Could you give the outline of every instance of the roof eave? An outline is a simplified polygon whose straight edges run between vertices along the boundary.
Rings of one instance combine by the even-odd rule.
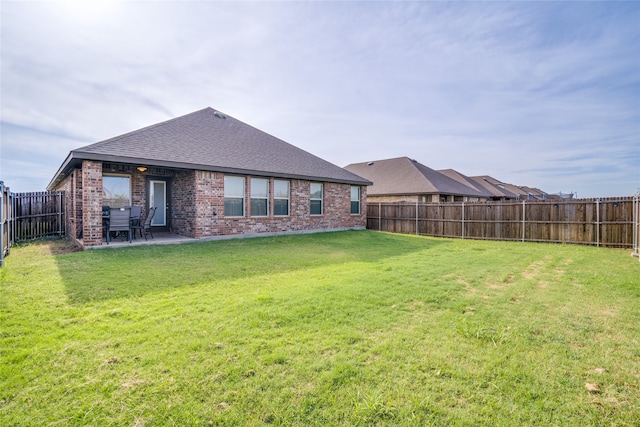
[[[76,167],[84,160],[139,165],[188,170],[198,170],[246,175],[256,175],[280,178],[299,179],[313,181],[317,181],[339,183],[364,186],[372,185],[373,183],[360,177],[352,179],[346,179],[327,177],[295,174],[267,171],[250,170],[239,168],[196,164],[180,162],[156,160],[141,158],[76,151],[71,151],[66,159],[47,188],[49,189],[53,188],[70,172],[72,168]]]
[[[59,183],[67,174],[70,169],[70,165],[74,159],[73,152],[72,150],[65,159],[62,164],[49,183],[46,188],[49,192],[50,191],[54,190]]]

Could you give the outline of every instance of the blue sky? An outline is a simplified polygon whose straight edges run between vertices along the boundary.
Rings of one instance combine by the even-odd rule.
[[[195,1],[65,1],[30,2],[1,0],[1,115],[0,178],[14,191],[43,191],[70,150],[210,106],[338,165],[403,156],[411,157],[434,169],[452,168],[467,175],[490,175],[504,182],[540,188],[548,193],[577,192],[579,197],[632,196],[640,186],[640,2],[229,2]]]

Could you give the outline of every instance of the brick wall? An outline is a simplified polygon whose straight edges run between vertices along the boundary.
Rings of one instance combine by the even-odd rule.
[[[75,169],[72,173],[72,178],[73,182],[72,187],[72,193],[73,197],[71,197],[73,200],[72,208],[73,218],[75,225],[74,229],[75,233],[73,237],[77,239],[80,239],[82,235],[82,226],[83,228],[82,219],[82,175],[81,170]]]
[[[74,174],[73,172],[61,182],[56,189],[58,191],[63,191],[65,194],[64,203],[64,209],[65,229],[70,236],[74,238],[78,237],[78,231],[76,227],[76,215],[74,215],[75,210],[74,208],[76,203],[74,196],[75,193],[74,188]]]
[[[54,190],[65,192],[65,216],[65,228],[68,235],[74,239],[81,239],[83,227],[82,214],[83,211],[82,206],[83,197],[82,192],[82,174],[80,169],[74,169],[68,176],[64,178]]]
[[[190,237],[194,237],[194,230],[195,226],[194,222],[196,201],[196,188],[195,171],[180,171],[177,175],[173,182],[171,206],[173,206],[172,215],[172,225],[175,232],[182,235]]]
[[[92,246],[102,244],[102,167],[102,163],[84,160],[82,166],[82,226],[83,234],[82,241],[85,246]]]
[[[171,232],[194,238],[202,238],[220,235],[254,234],[261,233],[366,227],[366,186],[361,187],[360,214],[350,215],[351,195],[351,186],[347,184],[323,183],[323,215],[310,215],[310,181],[290,179],[290,203],[288,216],[275,216],[273,208],[273,178],[269,179],[269,216],[253,218],[250,214],[250,176],[245,176],[245,216],[224,218],[224,173],[188,170],[150,169],[141,173],[134,165],[112,165],[89,161],[84,161],[81,169],[76,169],[62,182],[58,188],[75,197],[66,197],[67,226],[70,236],[78,238],[81,234],[83,246],[94,246],[103,244],[102,227],[102,173],[112,173],[129,175],[131,180],[131,197],[133,205],[142,206],[145,213],[147,209],[147,182],[150,177],[169,177]]]
[[[253,234],[276,232],[366,227],[366,187],[361,187],[361,213],[357,215],[350,215],[351,195],[351,184],[323,183],[323,215],[310,215],[310,181],[290,179],[290,216],[273,216],[273,177],[270,181],[269,216],[251,217],[250,212],[250,176],[245,176],[245,215],[241,217],[224,217],[224,174],[204,172],[196,172],[195,225],[189,236],[199,238],[220,235]],[[215,208],[217,215],[212,214]]]

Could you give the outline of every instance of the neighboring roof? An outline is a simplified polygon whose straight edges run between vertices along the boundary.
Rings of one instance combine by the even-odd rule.
[[[469,177],[476,185],[482,187],[492,195],[492,197],[502,198],[513,199],[517,198],[517,194],[511,192],[500,186],[503,184],[489,176],[481,176]]]
[[[512,184],[504,183],[492,177],[488,176],[481,176],[481,178],[497,186],[502,189],[507,191],[521,198],[527,198],[528,192],[517,186]]]
[[[394,195],[439,194],[479,197],[487,197],[480,192],[424,165],[407,157],[397,158],[350,164],[344,168],[373,182],[367,189],[367,196]]]
[[[453,169],[446,169],[437,171],[473,189],[478,191],[484,195],[484,197],[493,197],[493,194],[483,187],[474,181],[469,177]]]
[[[520,186],[523,190],[527,192],[530,197],[533,197],[537,199],[543,199],[547,198],[548,195],[546,193],[539,189],[525,186]]]
[[[372,184],[363,178],[225,114],[209,107],[195,112],[80,148],[72,150],[50,183],[49,188],[53,187],[84,160],[90,160],[117,163],[131,163],[146,166],[188,169],[300,179],[366,185]]]

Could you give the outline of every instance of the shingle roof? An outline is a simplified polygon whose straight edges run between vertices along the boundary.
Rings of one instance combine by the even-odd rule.
[[[487,175],[483,176],[475,176],[469,178],[473,181],[479,186],[483,188],[495,197],[510,199],[514,199],[517,198],[517,194],[510,191],[501,186],[502,184],[501,182]]]
[[[422,164],[407,157],[401,157],[392,159],[378,160],[371,162],[356,163],[345,166],[346,169],[373,182],[367,189],[367,194],[372,196],[381,195],[435,194],[441,194],[480,197],[486,197],[480,192]]]
[[[520,186],[528,195],[530,198],[532,197],[536,199],[543,199],[547,198],[548,195],[546,193],[539,189],[526,186]]]
[[[49,186],[50,188],[82,160],[129,163],[151,166],[201,170],[335,182],[362,185],[367,185],[371,183],[357,175],[225,114],[209,107],[195,112],[83,147],[71,151]]]
[[[446,169],[437,171],[461,183],[482,193],[485,198],[493,197],[493,194],[483,187],[474,181],[469,177],[453,169]]]

